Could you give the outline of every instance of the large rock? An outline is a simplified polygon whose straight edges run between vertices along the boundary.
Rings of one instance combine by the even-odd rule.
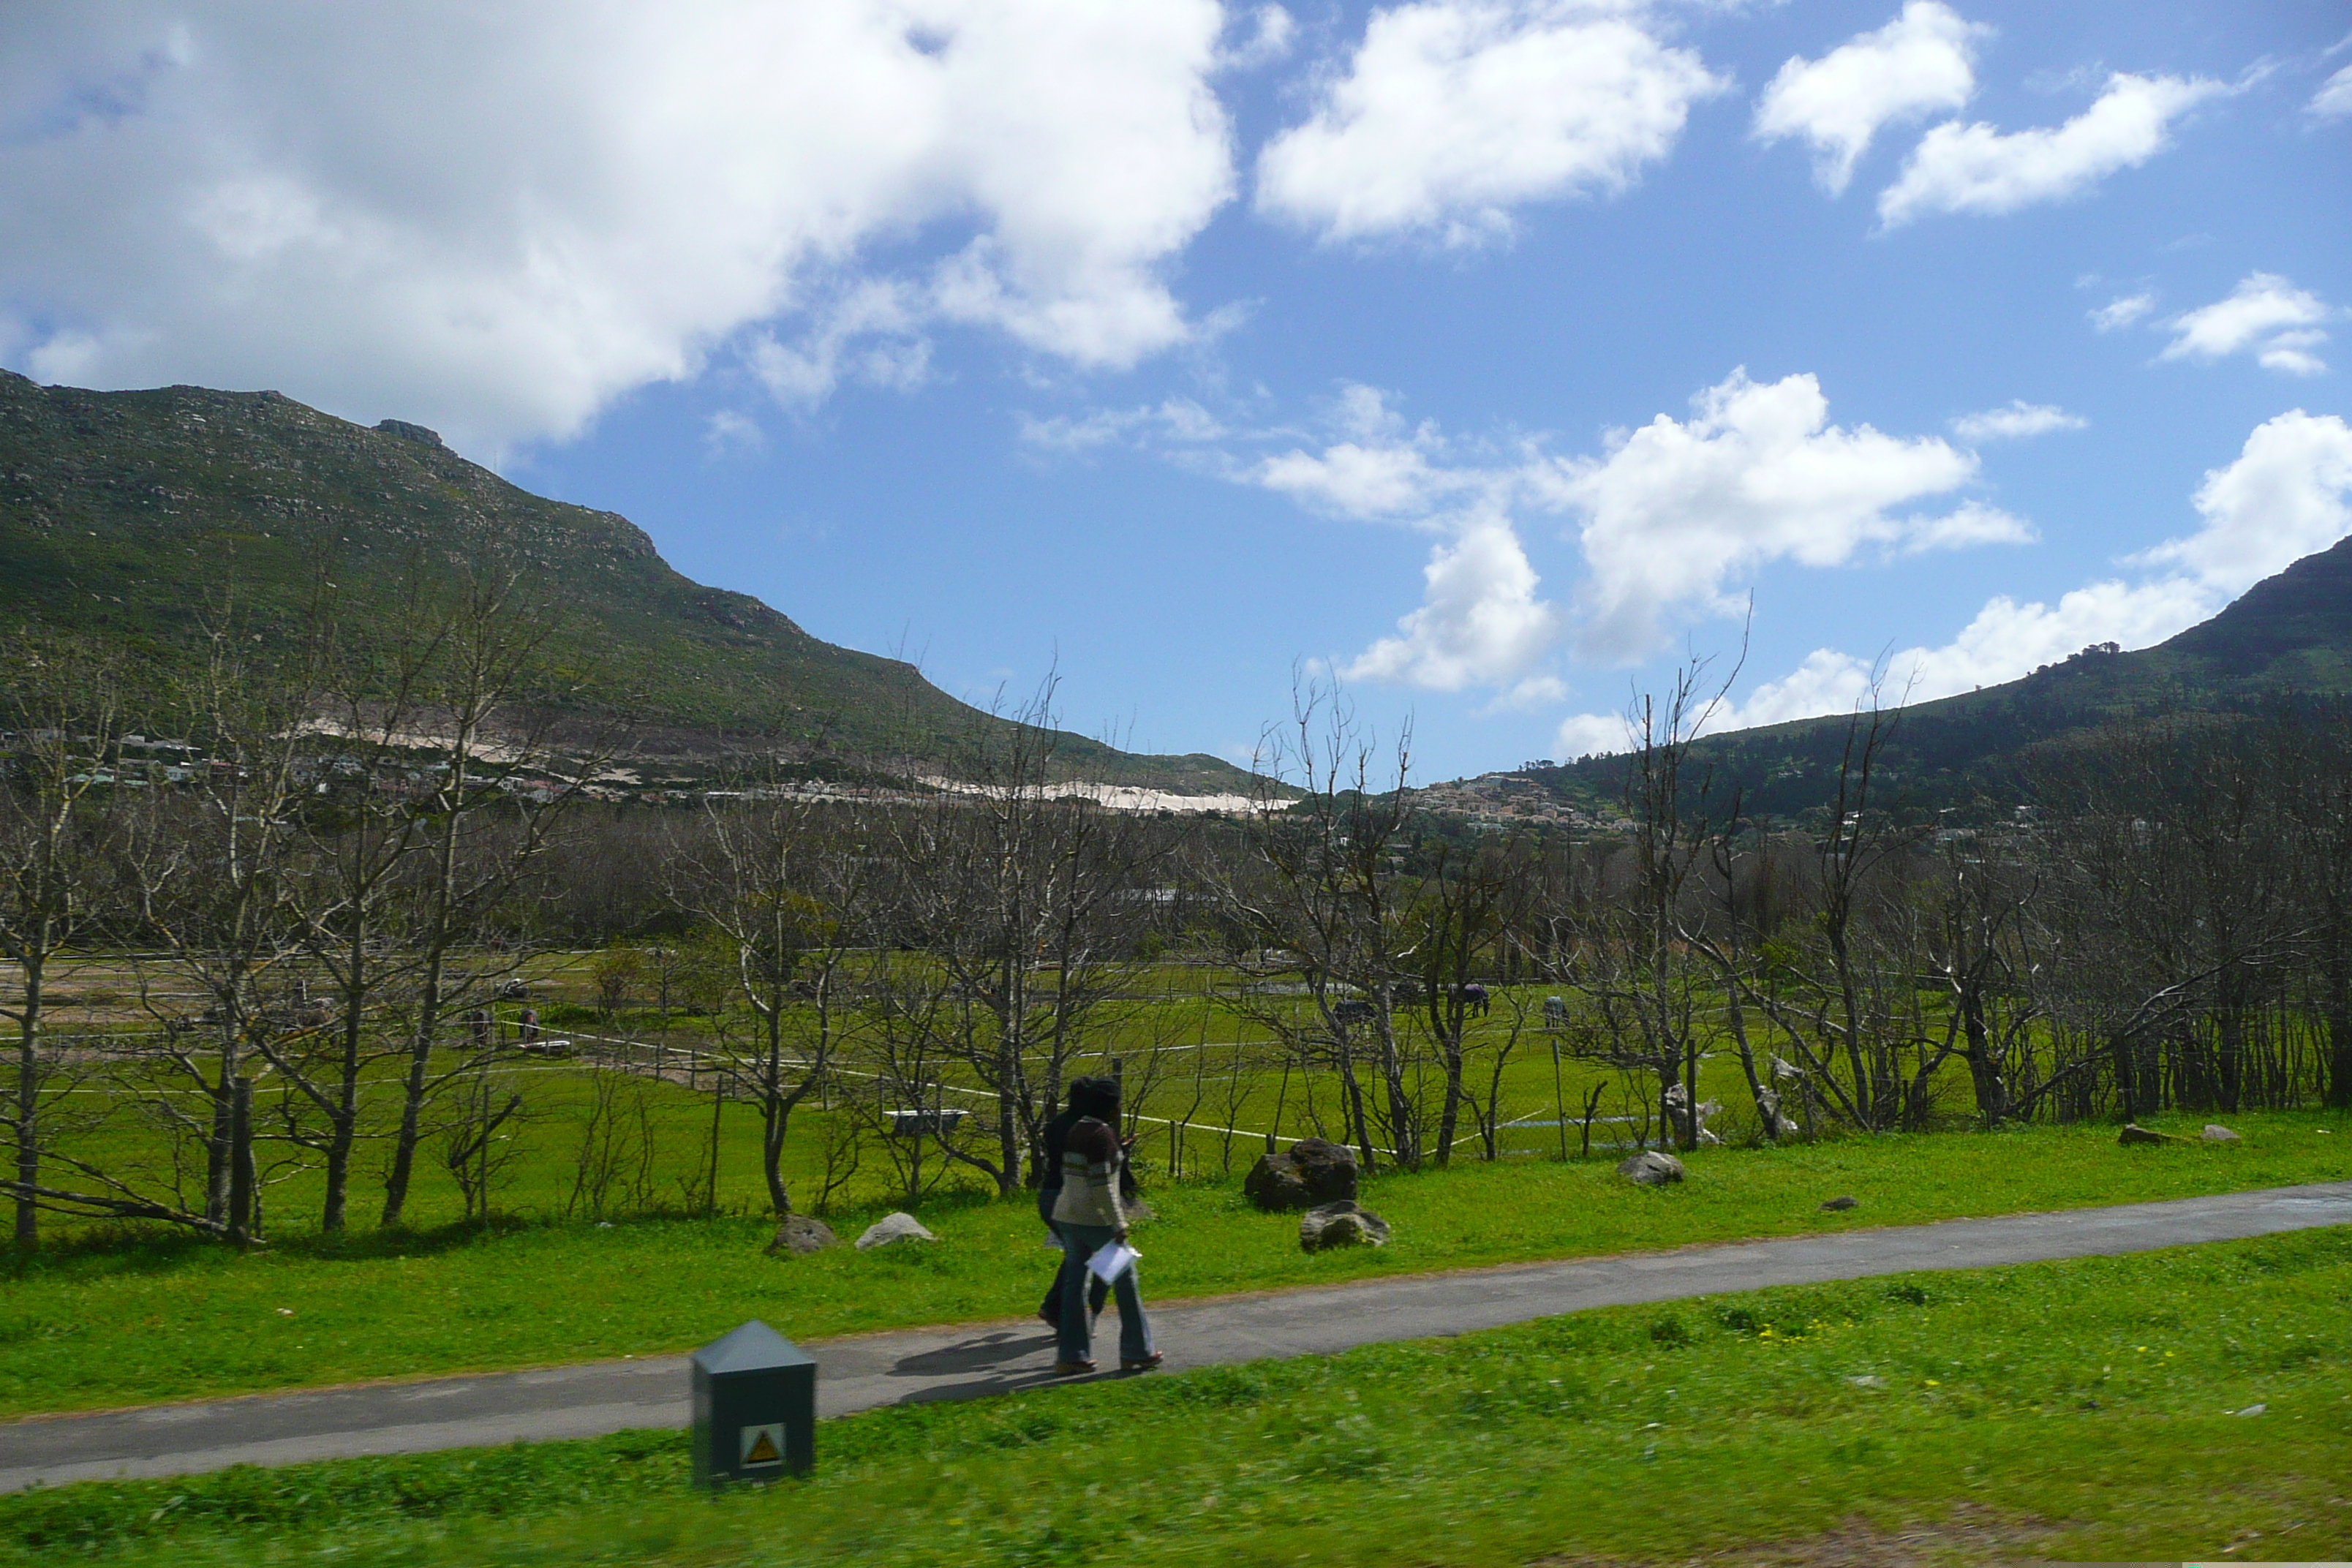
[[[1352,1200],[1340,1200],[1309,1209],[1301,1218],[1299,1231],[1301,1249],[1309,1253],[1338,1247],[1363,1245],[1384,1246],[1391,1239],[1391,1226],[1379,1215],[1362,1208]]]
[[[903,1212],[894,1212],[872,1226],[859,1237],[854,1246],[859,1250],[868,1250],[906,1241],[935,1242],[938,1238],[910,1215]]]
[[[1357,1197],[1359,1169],[1354,1152],[1343,1145],[1317,1137],[1299,1141],[1286,1152],[1262,1155],[1245,1178],[1244,1192],[1259,1209],[1274,1212],[1307,1209],[1321,1205],[1352,1201]]]
[[[2200,1134],[2201,1141],[2211,1142],[2241,1142],[2240,1135],[2225,1126],[2209,1123],[2204,1126]]]
[[[792,1215],[785,1217],[766,1250],[772,1256],[781,1253],[803,1256],[838,1245],[838,1237],[824,1222],[808,1215]]]
[[[2178,1137],[2142,1127],[2135,1123],[2127,1123],[2120,1132],[2118,1142],[2124,1146],[2145,1145],[2157,1145],[2187,1142]]]
[[[1685,1173],[1683,1163],[1675,1157],[1659,1151],[1643,1151],[1626,1159],[1616,1167],[1618,1174],[1639,1184],[1649,1186],[1661,1186],[1684,1181]]]

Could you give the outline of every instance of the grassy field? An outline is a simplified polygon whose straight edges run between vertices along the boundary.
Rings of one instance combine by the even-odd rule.
[[[357,1235],[337,1244],[305,1236],[247,1256],[185,1240],[95,1237],[9,1264],[0,1293],[0,1413],[14,1415],[681,1350],[756,1316],[803,1340],[895,1326],[1016,1316],[1031,1310],[1052,1266],[1029,1204],[965,1197],[925,1206],[939,1246],[776,1259],[762,1255],[772,1223],[753,1218],[517,1225],[509,1228]],[[1400,1273],[2146,1199],[2352,1177],[2352,1124],[2312,1113],[2233,1118],[2243,1142],[2120,1149],[2112,1128],[2028,1128],[1695,1152],[1684,1185],[1657,1192],[1624,1184],[1605,1162],[1515,1161],[1377,1178],[1363,1195],[1397,1227],[1390,1247],[1307,1257],[1297,1250],[1294,1219],[1253,1212],[1230,1178],[1154,1186],[1156,1216],[1137,1230],[1148,1297],[1160,1300]],[[1842,1194],[1860,1200],[1851,1212],[1822,1214],[1817,1205]],[[836,1216],[845,1238],[879,1210]]]
[[[663,1434],[133,1483],[97,1483],[0,1499],[0,1563],[705,1565],[840,1562],[969,1568],[1062,1562],[1400,1565],[1714,1561],[1799,1563],[2352,1558],[2352,1229],[2147,1255],[1803,1288],[1570,1316],[1493,1332],[1157,1378],[1053,1388],[992,1402],[890,1408],[825,1426],[813,1478],[707,1500],[688,1489],[684,1439]]]
[[[699,1211],[715,1114],[719,1148],[717,1208],[760,1212],[767,1204],[759,1176],[759,1116],[748,1103],[714,1107],[708,1091],[647,1076],[635,1080],[625,1109],[647,1147],[638,1180],[598,1209],[576,1192],[593,1052],[645,1068],[711,1048],[716,1019],[633,1006],[608,1019],[589,1006],[597,953],[540,953],[525,965],[548,1036],[569,1038],[583,1055],[570,1063],[506,1053],[488,1070],[496,1101],[520,1093],[525,1108],[499,1142],[516,1156],[495,1185],[493,1207],[509,1217],[538,1220]],[[1069,1070],[1105,1073],[1125,1065],[1139,1168],[1158,1177],[1227,1174],[1248,1166],[1270,1131],[1284,1139],[1346,1132],[1336,1072],[1285,1069],[1262,1022],[1239,1014],[1218,990],[1241,977],[1213,965],[1157,964]],[[1471,1029],[1472,1081],[1481,1096],[1498,1089],[1500,1153],[1535,1159],[1580,1149],[1588,1104],[1597,1114],[1589,1137],[1596,1153],[1656,1135],[1652,1085],[1571,1058],[1554,1064],[1538,989],[1497,989],[1494,1011]],[[60,1100],[62,1120],[76,1123],[101,1107],[113,1115],[61,1135],[63,1149],[109,1170],[143,1172],[150,1189],[173,1166],[174,1152],[145,1103],[163,1098],[202,1118],[202,1093],[161,1065],[89,1079]],[[52,1018],[53,1044],[121,1047],[155,1037],[140,1007],[141,973],[123,961],[94,957],[68,969],[62,994],[76,1000]],[[324,1184],[315,1152],[264,1141],[264,1230],[278,1241],[315,1229]],[[365,1225],[380,1194],[384,1131],[396,1119],[401,1063],[389,1056],[369,1068],[362,1121],[375,1134],[357,1156],[351,1205],[353,1223]],[[796,1116],[782,1168],[798,1206],[812,1207],[822,1195],[827,1146],[845,1121],[814,1099]],[[1736,1058],[1726,1049],[1710,1054],[1700,1071],[1701,1094],[1724,1105],[1715,1125],[1733,1142],[1753,1134],[1754,1109]],[[460,1193],[432,1139],[422,1151],[406,1219],[429,1229],[463,1215]],[[908,1201],[883,1142],[869,1137],[839,1200],[851,1207]],[[992,1100],[953,1063],[941,1066],[940,1102],[976,1113],[963,1136],[985,1155]],[[281,1075],[261,1073],[256,1114],[265,1128],[303,1113],[302,1097]],[[992,1190],[983,1173],[939,1160],[934,1150],[924,1185],[950,1198]],[[840,1059],[827,1097],[874,1095],[873,1066],[851,1047]],[[1969,1120],[1968,1074],[1954,1062],[1937,1079],[1949,1125]],[[1466,1115],[1454,1146],[1457,1159],[1484,1154],[1475,1123]],[[50,1237],[70,1237],[91,1222],[54,1215],[44,1221]],[[1510,1046],[1500,1078],[1489,1079],[1486,1059]],[[1305,1013],[1304,997],[1282,997],[1272,1005]],[[162,1010],[190,1012],[196,1000],[180,996]],[[1418,1085],[1424,1101],[1438,1098],[1434,1080]],[[509,1026],[520,1005],[496,1009]]]

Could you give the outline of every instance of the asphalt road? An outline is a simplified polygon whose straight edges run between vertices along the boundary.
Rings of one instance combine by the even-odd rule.
[[[1591,1308],[1646,1303],[1782,1285],[2134,1252],[2352,1223],[2352,1182],[2157,1203],[1687,1247],[1673,1251],[1401,1278],[1161,1306],[1151,1314],[1169,1370],[1341,1351],[1360,1344],[1469,1332]],[[596,1436],[631,1428],[682,1427],[688,1422],[687,1359],[677,1354],[510,1373],[172,1405],[0,1423],[0,1492],[95,1479],[160,1477],[219,1468]],[[1047,1384],[1054,1342],[1042,1325],[1030,1321],[890,1331],[803,1346],[819,1361],[819,1415],[836,1416],[893,1404],[996,1396]]]

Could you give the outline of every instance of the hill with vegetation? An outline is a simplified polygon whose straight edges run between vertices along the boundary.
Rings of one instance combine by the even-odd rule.
[[[1924,811],[2020,800],[2032,760],[2116,723],[2163,713],[2242,717],[2286,700],[2330,700],[2352,695],[2352,538],[2256,584],[2216,616],[2155,647],[2132,652],[2100,644],[2010,682],[1909,707],[1894,715],[1877,756],[1871,799],[1894,808]],[[1706,775],[1719,800],[1738,789],[1745,811],[1760,817],[1801,818],[1833,801],[1850,739],[1869,719],[1841,715],[1781,723],[1710,737],[1696,745],[1693,777]],[[1625,758],[1603,756],[1522,771],[1550,797],[1603,813],[1622,794]]]
[[[43,385],[0,370],[0,631],[34,623],[74,629],[165,668],[193,659],[205,638],[206,616],[233,595],[244,624],[283,634],[315,614],[324,584],[352,613],[346,625],[392,634],[384,618],[357,612],[398,603],[400,582],[420,572],[461,574],[485,566],[520,574],[515,602],[548,617],[549,700],[594,715],[626,715],[651,749],[686,759],[721,756],[752,737],[878,763],[947,765],[1006,722],[941,692],[909,664],[825,643],[754,596],[691,582],[663,561],[649,536],[622,516],[534,496],[447,448],[432,430],[392,419],[370,429],[271,393],[235,393],[184,386],[113,393]],[[1146,756],[1064,733],[1054,750],[1071,776],[1194,794],[1242,789],[1247,775],[1213,755]]]

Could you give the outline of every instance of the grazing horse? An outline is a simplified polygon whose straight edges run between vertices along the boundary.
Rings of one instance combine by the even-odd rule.
[[[1462,986],[1459,994],[1466,1013],[1483,1017],[1487,1015],[1491,1003],[1490,994],[1483,984],[1474,981]]]
[[[1564,1026],[1567,1021],[1568,1010],[1564,998],[1558,995],[1546,996],[1543,1005],[1544,1019],[1547,1027],[1555,1028]]]
[[[1377,1009],[1371,1002],[1358,998],[1350,998],[1337,1002],[1330,1009],[1334,1021],[1342,1026],[1373,1023],[1377,1016]]]

